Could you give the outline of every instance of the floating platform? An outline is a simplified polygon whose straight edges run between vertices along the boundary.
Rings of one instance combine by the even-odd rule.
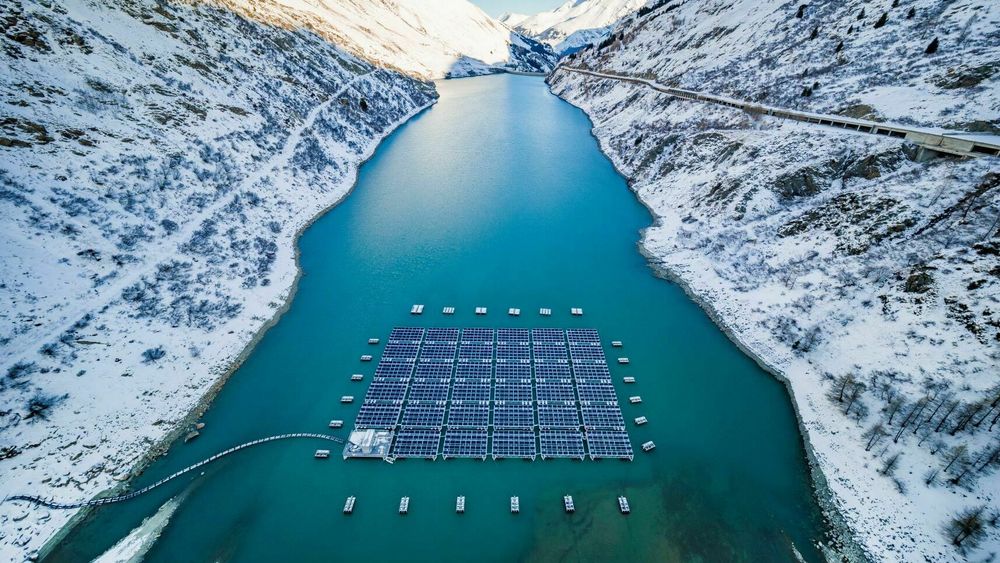
[[[475,310],[475,314],[478,315],[486,315],[487,313],[487,308],[485,307],[476,307]]]
[[[367,355],[363,355],[360,357],[360,361],[365,362],[369,362],[373,359],[372,355],[365,354]]]
[[[646,424],[647,424],[648,420],[645,416],[641,416],[634,419],[634,423],[639,426]]]
[[[622,341],[621,341],[616,340],[611,343],[613,347],[618,348],[622,347],[623,345]]]
[[[346,395],[341,397],[340,402],[344,404],[353,403],[355,397],[350,395]]]
[[[641,396],[630,396],[628,401],[632,404],[638,404],[642,402]]]
[[[343,511],[344,514],[352,514],[355,506],[356,500],[356,496],[350,496],[346,499]]]
[[[414,304],[411,308],[410,313],[416,315],[421,315],[424,309],[424,305],[420,304]]]
[[[616,361],[620,364],[629,364],[630,362],[629,358],[627,357],[619,357]]]
[[[571,314],[574,316],[582,316],[583,314],[583,309],[581,308],[571,308]]]
[[[328,427],[334,429],[338,429],[343,427],[343,421],[341,420],[330,420]]]
[[[351,432],[345,444],[343,452],[343,458],[380,458],[385,459],[389,454],[393,438],[393,432],[388,429],[380,429],[370,428],[368,429],[357,429]]]
[[[549,308],[540,308],[538,313],[542,316],[551,316],[552,312],[553,311]]]
[[[324,449],[317,449],[314,454],[314,458],[319,459],[326,459],[330,457],[330,450]]]
[[[458,496],[456,500],[456,513],[464,514],[465,510],[465,506],[466,498],[465,496]]]
[[[509,308],[508,313],[508,315],[513,316],[520,316],[521,312],[521,309],[517,308]]]
[[[359,382],[363,380],[364,376],[361,374],[353,374],[351,377],[351,381],[355,382]]]
[[[570,513],[575,512],[575,508],[572,496],[568,495],[563,496],[564,504],[564,508],[565,512]]]
[[[634,384],[636,381],[635,377],[631,376],[627,376],[623,377],[623,382],[627,384]]]
[[[518,514],[520,510],[519,500],[519,496],[511,496],[510,499],[510,511],[514,514]]]
[[[442,309],[442,313],[446,315],[453,315],[455,312],[455,307],[447,306],[449,307],[445,307]]]
[[[371,345],[376,345],[380,343],[380,339],[378,338],[369,338],[368,340],[368,344]]]
[[[648,441],[644,443],[641,445],[643,451],[647,452],[652,451],[656,447],[654,442],[652,441]]]
[[[405,515],[408,513],[408,509],[410,501],[410,497],[406,496],[401,498],[398,511],[400,515]]]
[[[630,513],[630,507],[627,498],[624,496],[618,496],[618,503],[620,511],[622,514],[626,515]]]

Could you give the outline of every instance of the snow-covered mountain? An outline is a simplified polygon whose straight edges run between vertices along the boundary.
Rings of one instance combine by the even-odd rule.
[[[500,20],[519,32],[550,45],[557,53],[567,54],[589,44],[598,42],[606,36],[612,25],[622,18],[632,14],[645,5],[647,0],[570,0],[557,8],[530,16],[513,16]]]
[[[24,490],[59,498],[88,498],[125,480],[158,443],[183,428],[181,422],[220,381],[261,329],[281,310],[295,280],[294,239],[305,223],[348,193],[360,164],[386,134],[437,98],[432,84],[370,64],[300,26],[267,25],[212,4],[185,5],[149,0],[9,0],[0,4],[2,43],[0,142],[0,385],[0,499]],[[0,561],[24,561],[75,512],[0,502]]]
[[[466,0],[207,0],[258,21],[270,22],[290,29],[305,28],[375,64],[426,79],[481,74],[506,70],[546,72],[554,66],[556,56],[547,46],[513,31]]]
[[[1000,501],[1000,227],[1000,177],[997,159],[919,158],[915,147],[898,140],[773,118],[722,106],[672,98],[644,86],[559,70],[550,79],[552,90],[587,111],[603,148],[657,218],[643,236],[644,251],[664,273],[685,286],[748,352],[786,381],[798,414],[822,499],[832,508],[831,519],[853,533],[839,539],[848,554],[862,552],[875,561],[930,561],[987,560],[1000,549],[1000,533],[994,513]],[[780,0],[661,0],[620,23],[608,40],[563,59],[562,64],[650,76],[667,85],[776,106],[958,130],[1000,134],[1000,4],[987,0],[826,0],[803,3]]]

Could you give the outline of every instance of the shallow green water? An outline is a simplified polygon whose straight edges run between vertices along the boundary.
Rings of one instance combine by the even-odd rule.
[[[791,561],[794,547],[812,561],[823,529],[788,397],[781,385],[746,358],[678,287],[655,277],[636,248],[640,230],[652,220],[597,148],[584,113],[548,93],[541,79],[513,75],[439,82],[440,102],[389,138],[362,170],[355,193],[309,228],[300,241],[303,276],[292,307],[224,388],[204,418],[208,428],[196,442],[177,445],[136,481],[139,487],[236,443],[288,431],[324,431],[330,418],[352,421],[360,405],[339,405],[341,394],[363,396],[367,383],[350,383],[351,372],[371,373],[375,365],[358,363],[369,337],[385,338],[394,325],[444,326],[595,327],[606,342],[623,339],[632,366],[611,366],[619,396],[642,394],[642,405],[622,405],[626,420],[645,414],[649,425],[629,428],[637,454],[635,461],[428,461],[312,460],[316,441],[282,441],[243,451],[139,499],[103,508],[68,537],[50,559],[75,561],[101,554],[175,494],[188,493],[147,559],[151,561],[404,560],[594,560]],[[620,493],[630,496],[632,515],[619,516],[615,499]],[[354,516],[344,517],[340,512],[346,495],[359,497]],[[578,512],[564,515],[560,496],[573,493]],[[401,495],[412,497],[409,516],[395,514]],[[508,513],[508,496],[521,496],[521,515]],[[467,495],[467,514],[454,514],[454,498]],[[655,440],[659,448],[649,455],[637,450],[644,440]],[[422,318],[407,314],[412,303],[428,305]],[[512,305],[524,310],[519,320],[502,314]],[[445,304],[458,307],[454,318],[439,314]],[[586,316],[572,319],[569,307],[584,307]],[[625,388],[622,375],[635,375],[639,383]],[[491,310],[485,319],[472,313],[480,304]],[[539,318],[538,307],[552,307],[553,317]]]

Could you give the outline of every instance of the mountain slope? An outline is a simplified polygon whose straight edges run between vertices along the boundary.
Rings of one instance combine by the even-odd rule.
[[[1000,179],[995,158],[918,160],[915,148],[898,141],[745,113],[731,108],[675,99],[634,84],[558,71],[550,78],[552,90],[588,112],[602,147],[657,218],[643,234],[643,247],[653,262],[700,300],[734,339],[787,382],[817,474],[817,484],[836,524],[843,523],[856,543],[842,537],[848,555],[862,553],[875,560],[944,561],[983,558],[1000,548],[999,531],[988,522],[980,545],[953,546],[955,518],[966,510],[995,509],[1000,498],[1000,321],[995,316],[1000,297]],[[1000,132],[1000,7],[992,2],[924,0],[876,4],[858,0],[791,3],[775,0],[658,1],[652,11],[623,21],[608,40],[564,59],[564,64],[652,76],[663,84],[784,107],[969,131]]]
[[[489,73],[504,69],[533,72],[548,72],[554,65],[556,56],[548,47],[514,32],[466,0],[271,0],[208,0],[251,18],[292,29],[303,27],[375,64],[426,79]]]
[[[4,66],[0,88],[5,110],[0,126],[0,285],[0,498],[23,490],[61,499],[90,497],[126,479],[155,445],[172,433],[223,376],[288,297],[295,278],[294,241],[303,224],[348,193],[360,164],[387,133],[436,99],[433,85],[369,64],[308,31],[265,25],[211,5],[179,6],[151,0],[13,0],[0,6]],[[0,503],[0,560],[23,561],[74,514],[10,502]]]
[[[633,13],[646,4],[646,0],[570,0],[553,10],[514,20],[510,19],[504,22],[520,32],[552,46],[557,53],[566,54],[591,43],[599,42],[610,31],[610,26],[622,18]]]

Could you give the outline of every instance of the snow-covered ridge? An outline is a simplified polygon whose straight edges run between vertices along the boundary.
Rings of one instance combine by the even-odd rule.
[[[149,0],[13,0],[0,6],[5,71],[0,77],[5,114],[0,123],[0,300],[0,496],[26,492],[59,499],[87,498],[124,480],[153,446],[170,434],[219,380],[288,297],[295,277],[294,239],[306,222],[344,196],[353,184],[358,166],[386,134],[437,98],[432,85],[356,58],[308,30],[261,23],[212,5],[176,5]],[[0,503],[0,559],[16,561],[37,550],[73,513],[11,503]]]
[[[1000,360],[1000,176],[995,158],[917,161],[914,149],[898,141],[785,121],[659,94],[644,86],[559,71],[549,79],[553,90],[589,113],[602,146],[657,218],[642,240],[649,257],[713,310],[719,322],[750,352],[787,380],[809,447],[860,550],[877,561],[953,561],[982,558],[1000,549],[1000,535],[990,514],[1000,498]],[[921,0],[876,5],[856,0],[801,3],[741,0],[674,1],[658,2],[652,12],[622,21],[609,39],[572,57],[569,63],[604,71],[650,74],[663,84],[777,106],[933,127],[996,133],[1000,128],[1000,6],[992,2]],[[985,529],[968,540],[960,523],[976,522],[975,509]]]
[[[605,37],[614,23],[635,12],[646,4],[647,0],[570,0],[555,9],[528,16],[508,15],[500,20],[522,33],[550,45],[557,53],[566,54],[589,44],[598,42]]]
[[[518,34],[466,0],[199,0],[211,4],[222,5],[249,18],[293,29],[306,28],[356,55],[384,68],[390,68],[425,79],[474,75],[508,70],[547,73],[554,65],[556,56],[547,46]]]

